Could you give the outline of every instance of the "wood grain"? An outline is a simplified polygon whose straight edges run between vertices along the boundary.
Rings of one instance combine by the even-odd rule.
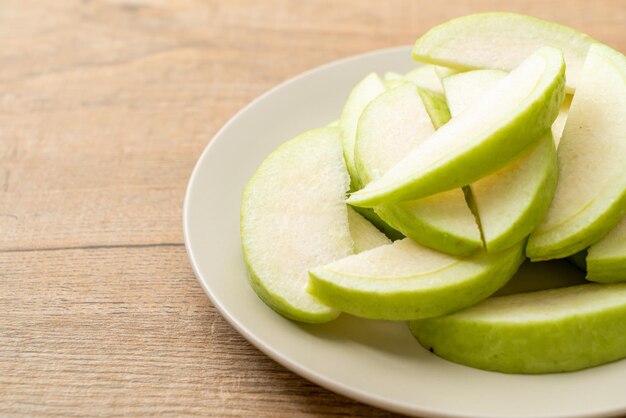
[[[181,208],[186,182],[197,157],[219,127],[241,107],[268,88],[311,67],[342,57],[379,48],[408,44],[433,25],[470,12],[503,9],[527,13],[570,25],[626,52],[626,4],[624,0],[581,1],[462,1],[437,2],[401,0],[384,1],[205,1],[60,1],[4,0],[0,6],[0,290],[0,416],[47,415],[51,416],[190,415],[231,416],[388,416],[392,415],[338,396],[305,381],[271,361],[240,337],[215,311],[195,281],[182,245]]]

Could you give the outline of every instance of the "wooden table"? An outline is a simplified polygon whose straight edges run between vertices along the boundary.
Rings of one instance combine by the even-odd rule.
[[[379,48],[408,44],[430,27],[452,17],[478,11],[502,9],[501,1],[256,1],[134,1],[47,1],[2,0],[0,11],[0,415],[57,415],[61,416],[130,415],[389,416],[384,412],[338,396],[306,381],[268,359],[234,331],[213,308],[195,280],[182,243],[181,208],[185,186],[194,163],[215,132],[243,105],[274,85],[305,70],[334,59]],[[511,1],[506,8],[569,24],[626,52],[626,0],[578,1]]]

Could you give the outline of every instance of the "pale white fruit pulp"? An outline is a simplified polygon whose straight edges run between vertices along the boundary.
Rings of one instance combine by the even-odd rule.
[[[354,161],[354,149],[355,145],[358,121],[365,107],[376,97],[385,91],[385,87],[382,81],[378,75],[374,73],[370,73],[353,88],[345,104],[339,119],[339,126],[341,133],[344,156],[349,173],[352,177],[356,177],[356,169]]]
[[[353,244],[349,228],[347,208],[344,201],[349,185],[349,180],[342,155],[339,133],[336,128],[324,128],[307,132],[279,147],[261,165],[246,188],[242,210],[242,238],[247,261],[269,293],[282,298],[297,309],[314,313],[332,311],[306,292],[309,269],[353,254]]]
[[[626,119],[626,82],[624,70],[616,67],[604,53],[598,53],[594,46],[590,51],[581,76],[578,88],[572,101],[564,131],[558,148],[559,180],[551,208],[536,232],[541,235],[567,225],[567,231],[576,232],[594,221],[623,194],[626,187]]]

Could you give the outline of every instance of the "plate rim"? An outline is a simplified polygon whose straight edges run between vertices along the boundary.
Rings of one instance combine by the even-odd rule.
[[[480,418],[480,415],[452,413],[419,405],[398,401],[391,401],[381,396],[357,389],[304,366],[280,352],[248,330],[246,326],[241,323],[223,306],[219,302],[207,285],[199,268],[196,260],[198,256],[192,248],[190,234],[189,211],[193,185],[196,181],[204,161],[216,145],[220,136],[232,126],[242,115],[262,101],[276,92],[317,72],[353,61],[369,57],[402,51],[410,52],[412,46],[404,45],[373,50],[329,61],[302,72],[270,88],[254,98],[231,116],[227,121],[211,138],[197,159],[186,186],[182,210],[182,223],[184,243],[188,258],[197,281],[212,304],[220,314],[236,331],[261,352],[287,369],[305,379],[328,390],[358,402],[385,410],[401,414],[415,414],[437,418]],[[579,413],[564,415],[542,415],[542,418],[596,418],[617,416],[626,413],[626,404],[624,407],[608,408],[590,413]],[[416,67],[425,64],[415,62]]]

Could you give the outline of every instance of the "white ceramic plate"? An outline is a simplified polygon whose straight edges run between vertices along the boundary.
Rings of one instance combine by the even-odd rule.
[[[254,101],[233,117],[213,139],[200,158],[190,179],[184,205],[184,236],[191,263],[204,290],[225,318],[248,340],[271,358],[298,374],[326,388],[362,402],[405,414],[444,417],[593,417],[626,414],[626,361],[572,373],[533,376],[527,375],[508,375],[477,370],[445,361],[424,350],[411,336],[405,323],[362,320],[346,315],[333,322],[322,325],[303,325],[284,319],[265,306],[256,296],[248,284],[240,248],[239,227],[240,199],[244,185],[264,158],[278,145],[305,130],[322,126],[336,119],[351,87],[369,72],[406,71],[416,66],[410,59],[410,49],[404,47],[379,51],[342,60],[309,71],[273,89]],[[554,265],[549,274],[538,268],[525,269],[525,279],[560,280],[559,275],[576,275],[575,270],[566,265]]]

